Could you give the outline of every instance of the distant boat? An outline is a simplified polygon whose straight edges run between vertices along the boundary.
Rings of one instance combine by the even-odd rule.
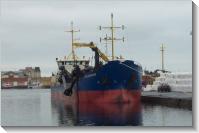
[[[27,87],[33,89],[33,88],[37,88],[41,87],[37,84],[34,84],[30,85]]]

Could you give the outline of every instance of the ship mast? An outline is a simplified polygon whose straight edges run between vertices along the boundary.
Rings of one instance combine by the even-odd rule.
[[[111,31],[111,37],[106,37],[103,39],[101,40],[109,41],[107,40],[111,41],[112,47],[112,59],[113,61],[115,57],[114,48],[114,41],[118,40],[122,40],[124,43],[124,37],[122,38],[116,38],[114,37],[114,33],[115,29],[120,28],[122,28],[122,31],[124,29],[124,25],[120,26],[121,27],[114,26],[113,17],[113,13],[111,13],[111,26],[105,27],[100,26],[99,28],[100,30],[103,29],[110,29]]]
[[[161,54],[161,59],[162,71],[164,71],[164,54],[165,48],[163,44],[162,44],[160,48]]]
[[[65,32],[70,32],[71,34],[71,44],[72,50],[71,54],[67,57],[67,59],[71,59],[70,58],[72,54],[72,58],[74,61],[78,58],[75,53],[74,48],[74,44],[75,40],[76,40],[78,39],[74,39],[74,33],[79,32],[81,31],[79,30],[74,30],[73,26],[73,22],[71,22],[71,30]]]

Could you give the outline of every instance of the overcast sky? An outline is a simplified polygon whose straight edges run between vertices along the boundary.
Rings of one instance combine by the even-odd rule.
[[[172,71],[185,71],[192,72],[192,37],[190,33],[192,29],[192,0],[178,0],[174,1],[162,0],[135,1],[131,0],[126,1],[122,0],[90,1],[73,1],[68,0],[64,1],[48,0],[26,0],[3,0],[0,4],[1,13],[0,22],[1,54],[1,70],[15,70],[29,66],[40,66],[43,75],[49,75],[57,70],[56,57],[61,58],[68,55],[71,51],[71,34],[64,32],[64,31],[70,28],[70,22],[73,21],[76,29],[80,29],[80,32],[75,35],[82,42],[87,42],[94,41],[104,52],[105,48],[105,45],[99,43],[99,38],[106,34],[110,34],[110,30],[99,31],[98,27],[99,25],[106,26],[110,26],[110,14],[114,13],[114,22],[116,26],[125,25],[126,29],[122,30],[118,29],[116,32],[116,37],[125,37],[125,42],[117,42],[115,45],[115,51],[116,55],[122,55],[127,59],[131,59],[137,61],[142,65],[144,69],[154,70],[161,67],[160,48],[161,43],[164,43],[166,48],[165,57],[165,69]],[[81,57],[84,55],[88,57],[93,55],[92,50],[83,48],[76,50],[78,55]]]

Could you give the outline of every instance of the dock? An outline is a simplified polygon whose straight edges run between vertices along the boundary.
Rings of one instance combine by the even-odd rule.
[[[149,91],[143,91],[141,95],[141,100],[143,103],[152,104],[166,105],[166,106],[182,108],[187,108],[191,110],[192,110],[192,93],[176,92],[165,92]]]

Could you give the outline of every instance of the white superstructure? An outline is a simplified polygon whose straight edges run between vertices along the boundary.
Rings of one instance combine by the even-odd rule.
[[[75,60],[68,59],[58,60],[57,58],[57,61],[58,67],[63,66],[64,66],[66,70],[70,73],[72,73],[73,69],[74,71],[74,66],[75,64],[79,66],[81,70],[84,69],[89,66],[89,60],[84,59],[80,59],[73,61]]]

